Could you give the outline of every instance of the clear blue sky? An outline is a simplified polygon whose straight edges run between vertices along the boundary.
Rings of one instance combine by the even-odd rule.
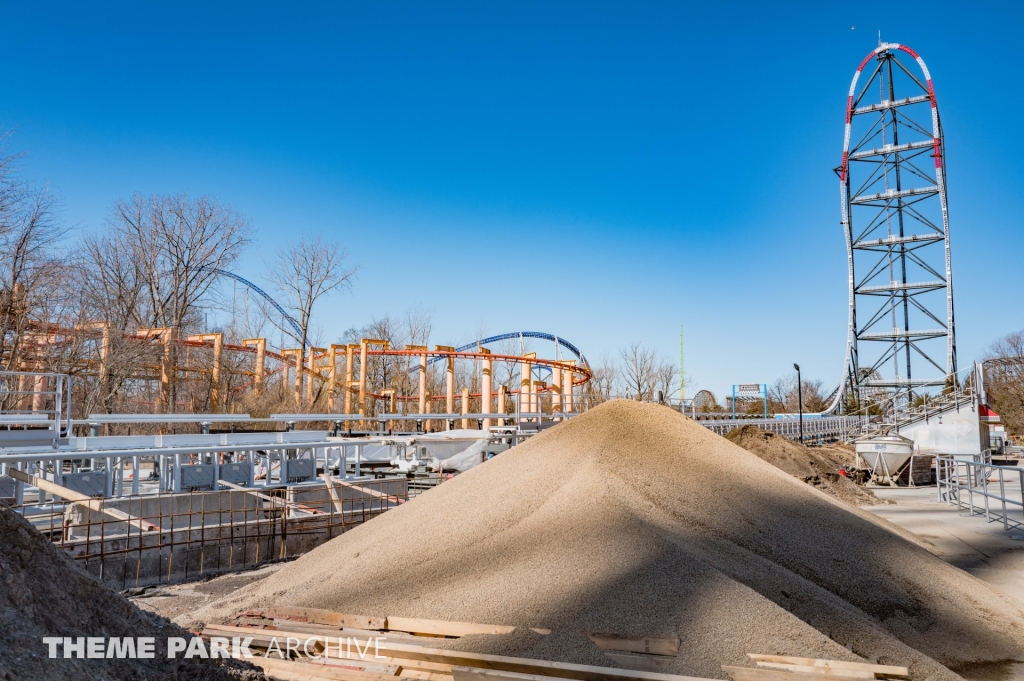
[[[1024,326],[1024,297],[1019,295],[1024,137],[1020,136],[1024,13],[1020,3],[705,3],[692,8],[680,3],[279,3],[4,3],[0,7],[0,126],[16,129],[15,148],[27,150],[26,174],[59,192],[66,221],[85,228],[99,227],[113,200],[137,192],[213,194],[247,214],[258,231],[258,244],[237,271],[260,282],[262,259],[298,231],[322,231],[345,243],[363,269],[351,294],[335,297],[319,313],[328,339],[379,314],[420,306],[435,315],[434,343],[458,343],[482,331],[544,330],[569,338],[594,359],[639,339],[676,358],[680,323],[687,331],[687,370],[698,386],[723,394],[733,382],[771,381],[797,363],[832,387],[839,378],[845,339],[846,272],[835,167],[840,160],[846,92],[855,67],[881,38],[917,48],[933,73],[947,138],[948,178],[960,362],[972,361],[994,338]]]

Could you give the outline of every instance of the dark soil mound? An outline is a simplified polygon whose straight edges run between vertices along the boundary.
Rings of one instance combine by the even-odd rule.
[[[779,435],[762,430],[751,424],[730,431],[725,437],[765,461],[827,493],[847,502],[859,505],[871,505],[889,503],[880,499],[870,490],[858,485],[839,473],[840,466],[853,460],[852,452],[847,459],[844,451],[837,447],[825,448],[810,448]]]
[[[0,503],[0,679],[7,681],[105,680],[110,679],[226,681],[261,681],[267,677],[250,665],[234,660],[174,659],[167,659],[166,644],[168,637],[191,637],[188,632],[164,618],[141,610],[76,565],[12,509]],[[61,645],[56,648],[58,659],[50,659],[43,637],[155,637],[154,659],[64,659]]]

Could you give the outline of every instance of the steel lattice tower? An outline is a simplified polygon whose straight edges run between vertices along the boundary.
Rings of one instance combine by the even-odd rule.
[[[884,392],[906,401],[930,387],[944,385],[948,376],[957,372],[943,137],[931,76],[922,58],[906,45],[883,43],[863,60],[854,75],[848,96],[842,165],[836,170],[840,178],[842,219],[846,240],[849,271],[849,315],[846,366],[843,384],[861,401],[878,398]],[[916,61],[919,73],[907,67],[915,65],[905,55]],[[867,79],[858,87],[867,69]]]

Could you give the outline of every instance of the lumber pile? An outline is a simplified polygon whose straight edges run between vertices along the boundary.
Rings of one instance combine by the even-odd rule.
[[[346,614],[323,610],[283,606],[240,612],[231,624],[207,625],[202,632],[203,638],[245,639],[255,655],[248,660],[262,668],[267,675],[282,681],[396,681],[395,677],[425,681],[670,681],[709,681],[660,672],[680,653],[680,639],[586,632],[586,636],[622,669],[461,651],[431,646],[440,639],[456,639],[468,635],[496,635],[513,633],[515,627],[500,625],[400,617],[376,617]],[[733,681],[856,681],[909,678],[906,667],[780,656],[748,654],[757,667],[721,666]],[[548,634],[550,629],[531,628],[535,633]]]

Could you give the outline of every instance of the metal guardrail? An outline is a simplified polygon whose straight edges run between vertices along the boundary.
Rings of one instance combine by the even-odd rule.
[[[71,428],[71,378],[63,374],[35,372],[0,372],[0,447],[49,445],[56,448],[62,439],[69,436]]]
[[[1024,529],[1024,467],[992,465],[990,454],[987,450],[973,460],[945,456],[936,458],[937,500],[955,506],[973,516],[984,516],[988,522],[1002,522],[1004,529]],[[1010,514],[1015,508],[1020,514],[1020,519],[1013,518]]]
[[[804,441],[829,440],[847,440],[855,436],[861,426],[863,418],[858,416],[838,416],[822,418],[804,418],[803,423]],[[798,421],[793,419],[724,419],[720,420],[697,420],[698,423],[719,435],[724,435],[734,429],[749,425],[792,439],[799,439],[800,425]]]

